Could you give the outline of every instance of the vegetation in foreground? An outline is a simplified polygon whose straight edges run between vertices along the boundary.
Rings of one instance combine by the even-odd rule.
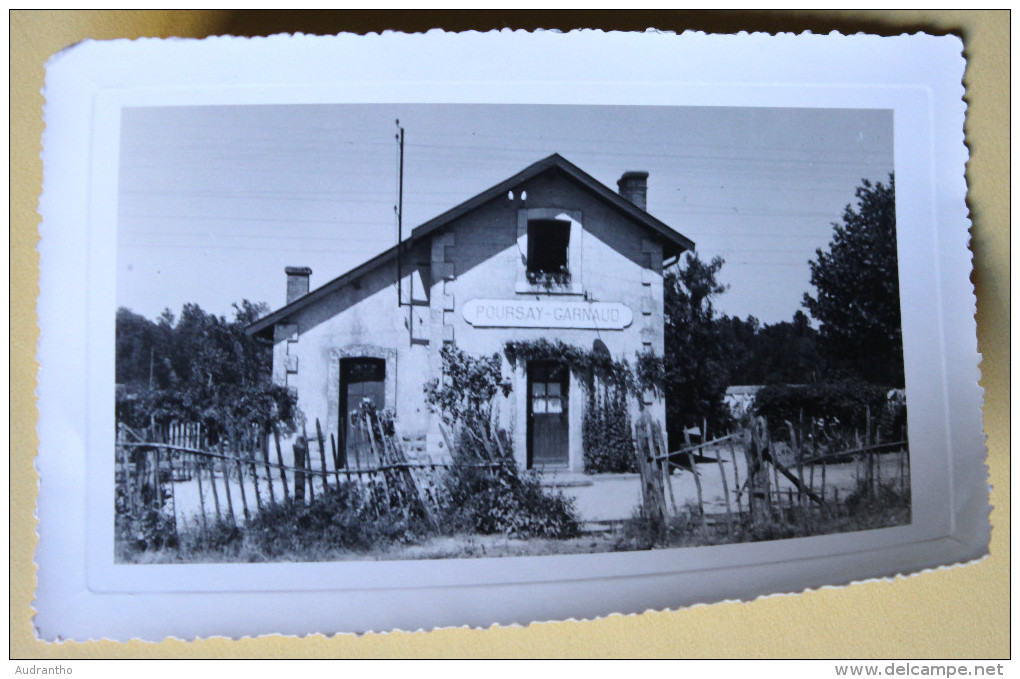
[[[365,558],[432,558],[474,556],[471,537],[499,536],[506,542],[538,539],[549,543],[579,537],[580,523],[571,499],[541,486],[538,476],[520,473],[510,465],[491,468],[453,466],[439,489],[443,510],[437,517],[438,525],[429,522],[414,504],[394,501],[377,482],[361,485],[349,482],[327,488],[307,502],[290,500],[266,506],[246,523],[208,518],[182,522],[174,533],[171,519],[153,510],[128,533],[126,521],[118,527],[118,561],[141,563],[213,561],[311,561]],[[437,540],[445,545],[446,555],[410,557],[384,555]],[[463,546],[452,550],[447,538],[459,535]]]
[[[488,532],[479,531],[480,522],[492,522],[499,512],[477,515],[469,508],[448,516],[438,532],[418,516],[406,516],[397,507],[377,515],[354,484],[330,489],[308,504],[284,503],[269,507],[243,527],[226,521],[212,522],[204,530],[196,518],[178,527],[178,540],[153,542],[148,549],[130,549],[120,541],[120,561],[134,563],[235,562],[319,562],[353,560],[406,560],[580,554],[705,546],[775,540],[877,529],[909,524],[911,520],[910,492],[882,484],[869,493],[863,486],[836,506],[819,507],[812,505],[777,510],[772,516],[752,522],[747,515],[710,515],[703,522],[696,507],[689,504],[681,514],[660,525],[638,515],[615,528],[596,533],[583,533],[576,521],[562,523],[570,502],[558,495],[542,495],[542,502],[515,508],[509,518],[519,529],[508,532],[506,523],[494,522]],[[566,505],[556,504],[557,496]]]
[[[862,483],[857,491],[835,506],[823,506],[809,505],[776,509],[770,516],[752,521],[747,514],[738,514],[728,521],[725,515],[701,518],[696,506],[687,506],[681,514],[662,523],[652,521],[639,515],[626,523],[614,548],[620,551],[717,545],[777,540],[877,529],[911,524],[911,506],[909,489],[905,493],[892,486],[882,485],[869,492]]]

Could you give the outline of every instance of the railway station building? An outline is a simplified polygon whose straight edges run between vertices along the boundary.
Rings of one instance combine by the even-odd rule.
[[[472,355],[503,355],[503,373],[512,390],[498,405],[501,424],[510,434],[514,455],[522,467],[579,473],[584,470],[583,416],[586,401],[583,384],[576,376],[547,360],[512,361],[504,356],[507,342],[554,341],[632,361],[642,352],[664,355],[663,270],[694,243],[647,212],[647,172],[623,172],[615,192],[557,153],[533,164],[504,181],[414,228],[404,241],[325,284],[312,288],[310,268],[286,268],[287,304],[248,327],[248,334],[273,346],[273,380],[296,390],[299,407],[309,423],[319,420],[326,437],[334,436],[343,461],[351,411],[365,399],[393,412],[400,436],[417,441],[432,458],[447,456],[436,413],[429,411],[423,386],[432,378],[443,378],[442,348],[451,344]],[[649,411],[653,418],[665,424],[663,395],[652,390],[632,400],[630,408]]]

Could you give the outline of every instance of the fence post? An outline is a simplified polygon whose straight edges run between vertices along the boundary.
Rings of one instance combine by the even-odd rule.
[[[674,516],[679,514],[672,482],[669,456],[661,427],[657,421],[652,421],[652,428],[650,442],[652,445],[651,450],[653,458],[662,456],[658,465],[665,490],[668,490],[670,501]],[[665,493],[664,491],[663,502],[665,508]]]
[[[232,502],[232,494],[230,489],[229,472],[224,451],[224,445],[222,437],[217,446],[225,490],[229,514],[231,522],[236,524],[236,519]]]
[[[250,520],[250,516],[246,499],[246,492],[244,487],[243,468],[241,460],[240,441],[235,438],[234,445],[234,456],[236,469],[238,474],[238,478],[242,505],[243,515],[246,522]]]
[[[866,476],[867,490],[869,497],[874,496],[874,457],[871,451],[866,452]],[[870,446],[872,442],[870,405],[866,405],[866,418],[865,441],[865,446]]]
[[[876,448],[875,473],[875,478],[876,490],[880,491],[882,485],[881,480],[881,470],[883,458]],[[881,445],[881,431],[876,423],[875,442],[876,447]]]
[[[733,439],[729,439],[728,446],[730,451],[733,470],[734,483],[735,499],[738,515],[742,511],[740,503],[740,486],[737,458],[737,448]]]
[[[177,535],[177,517],[176,510],[175,487],[175,479],[173,463],[173,449],[168,449],[167,454],[169,473],[170,500],[173,522],[173,528],[175,536]]]
[[[804,497],[803,488],[805,487],[804,480],[803,458],[800,439],[793,424],[787,421],[790,433],[790,440],[793,453],[797,468],[797,475],[800,482],[797,495],[798,505],[803,505],[804,501]],[[777,491],[779,487],[777,474],[776,479]],[[777,456],[777,452],[773,448],[772,454]],[[778,469],[774,463],[777,473],[778,475]]]
[[[161,512],[162,508],[162,492],[160,478],[160,450],[157,446],[152,452],[154,462],[152,466],[152,496],[151,500],[152,504],[152,509],[156,512]]]
[[[637,441],[636,450],[642,486],[642,515],[657,528],[660,542],[665,536],[666,524],[665,501],[662,490],[661,478],[658,474],[652,458],[653,452],[648,424],[649,417],[646,412],[635,423],[635,437]],[[656,483],[656,477],[660,482]]]
[[[294,459],[294,498],[296,502],[304,502],[305,496],[305,458],[307,451],[306,439],[302,436],[298,436],[292,447]]]
[[[302,423],[302,436],[305,448],[305,452],[303,469],[308,485],[308,496],[310,501],[314,502],[315,497],[314,482],[314,471],[312,466],[310,441],[304,423]]]
[[[705,517],[702,486],[694,455],[691,449],[688,448],[686,456],[695,482],[700,522],[703,526],[705,523]]]
[[[247,455],[248,464],[253,481],[253,485],[256,498],[256,507],[259,512],[262,508],[262,502],[258,477],[258,470],[256,462],[255,447],[255,441],[252,435],[252,430],[250,426],[246,432],[244,438],[244,444]]]
[[[203,462],[203,466],[207,468],[209,472],[210,486],[212,491],[217,519],[217,523],[222,522],[221,510],[215,478],[215,458],[209,458]]]
[[[766,517],[770,511],[771,499],[771,491],[768,470],[764,468],[763,449],[766,445],[765,440],[767,433],[767,422],[764,417],[750,419],[749,434],[744,440],[747,471],[748,504],[751,522],[754,523]]]
[[[205,509],[205,500],[202,481],[202,475],[201,470],[202,464],[197,458],[193,462],[193,467],[197,480],[200,503],[200,515],[202,524],[203,534],[207,536],[208,530]]]
[[[278,429],[275,423],[272,426],[272,430],[276,452],[283,488],[284,497],[285,501],[289,500],[289,492],[287,482],[286,472],[284,466]]]
[[[317,440],[319,449],[322,472],[323,492],[325,492],[328,486],[327,481],[327,466],[325,452],[324,437],[319,419],[316,417],[316,426]]]
[[[340,473],[340,460],[334,435],[331,432],[330,439],[331,448],[334,464],[335,477],[336,485],[339,486],[341,482]],[[349,469],[347,472],[347,479],[350,480]]]
[[[826,459],[822,458],[820,462],[821,464],[821,495],[824,502],[826,491],[826,485],[827,463]],[[815,436],[814,424],[812,421],[812,429],[813,441],[817,440]],[[813,444],[814,451],[817,452],[817,444]]]
[[[273,480],[269,461],[268,440],[269,432],[262,426],[259,431],[259,445],[262,456],[265,471],[267,475],[267,483],[269,491],[270,501],[274,505],[276,502]]]
[[[721,455],[722,448],[719,444],[716,457],[723,489],[723,496],[725,500],[727,515],[727,525],[728,529],[732,528],[733,518],[728,486],[725,469]]]

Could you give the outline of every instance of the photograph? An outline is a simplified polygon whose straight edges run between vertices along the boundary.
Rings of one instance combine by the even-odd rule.
[[[892,108],[422,103],[236,103],[217,105],[129,105],[120,109],[115,208],[115,437],[112,487],[114,563],[134,565],[479,559],[626,552],[763,542],[907,526],[913,521],[901,311]]]

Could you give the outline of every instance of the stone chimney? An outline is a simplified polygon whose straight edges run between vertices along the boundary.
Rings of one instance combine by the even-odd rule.
[[[642,210],[647,210],[647,184],[648,172],[640,171],[629,171],[624,173],[618,181],[618,191],[621,196],[634,204]]]
[[[286,303],[288,304],[305,295],[309,292],[309,281],[312,270],[307,267],[295,267],[287,266],[285,270],[287,277],[287,282]]]

